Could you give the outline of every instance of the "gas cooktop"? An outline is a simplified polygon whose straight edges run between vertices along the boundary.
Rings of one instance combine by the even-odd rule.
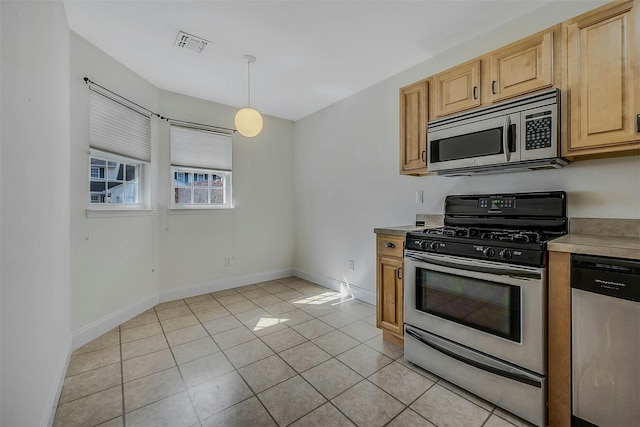
[[[422,233],[433,236],[437,236],[458,238],[480,239],[517,242],[528,243],[536,243],[545,241],[551,238],[553,238],[540,231],[520,230],[496,229],[495,230],[470,227],[456,227],[446,226],[429,229],[425,229]]]
[[[546,242],[567,233],[568,223],[566,215],[566,193],[557,191],[552,192],[518,193],[495,195],[448,195],[445,201],[445,226],[407,233],[406,249],[416,251],[492,260],[508,263],[536,266],[543,266],[545,262]]]

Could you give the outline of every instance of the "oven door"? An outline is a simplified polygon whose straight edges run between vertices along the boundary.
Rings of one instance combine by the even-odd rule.
[[[494,262],[418,252],[408,250],[405,254],[404,301],[404,323],[439,336],[466,347],[539,374],[544,375],[546,365],[545,330],[545,289],[546,278],[544,268],[516,266]]]

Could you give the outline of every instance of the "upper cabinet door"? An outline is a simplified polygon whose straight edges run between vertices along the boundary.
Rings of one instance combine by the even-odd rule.
[[[481,102],[480,95],[480,60],[476,60],[448,70],[433,76],[434,94],[434,113],[436,117],[440,117],[473,108],[479,106]]]
[[[634,15],[633,2],[629,1],[595,14],[587,14],[572,21],[568,26],[567,34],[568,70],[568,81],[570,92],[570,132],[569,151],[591,149],[587,154],[628,149],[633,148],[628,144],[640,141],[638,130],[639,96],[640,67],[638,65],[638,30],[634,28]]]
[[[421,81],[400,89],[400,121],[399,125],[400,133],[400,174],[419,175],[427,173],[426,160],[427,153],[426,142],[427,137],[428,93],[428,81]]]
[[[553,82],[553,32],[548,32],[527,38],[501,49],[490,55],[491,85],[491,94],[493,102],[543,88],[552,86]]]

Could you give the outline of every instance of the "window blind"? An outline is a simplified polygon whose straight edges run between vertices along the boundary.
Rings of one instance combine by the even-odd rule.
[[[232,139],[230,135],[205,130],[173,125],[171,127],[171,163],[173,166],[196,167],[228,171],[232,170]]]
[[[89,93],[89,142],[91,147],[97,149],[147,162],[150,162],[150,117],[111,99],[91,89]]]

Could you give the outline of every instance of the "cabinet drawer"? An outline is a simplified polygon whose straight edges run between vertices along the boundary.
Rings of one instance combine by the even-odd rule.
[[[387,256],[399,258],[403,257],[404,236],[379,235],[377,239],[377,252],[378,256]]]

